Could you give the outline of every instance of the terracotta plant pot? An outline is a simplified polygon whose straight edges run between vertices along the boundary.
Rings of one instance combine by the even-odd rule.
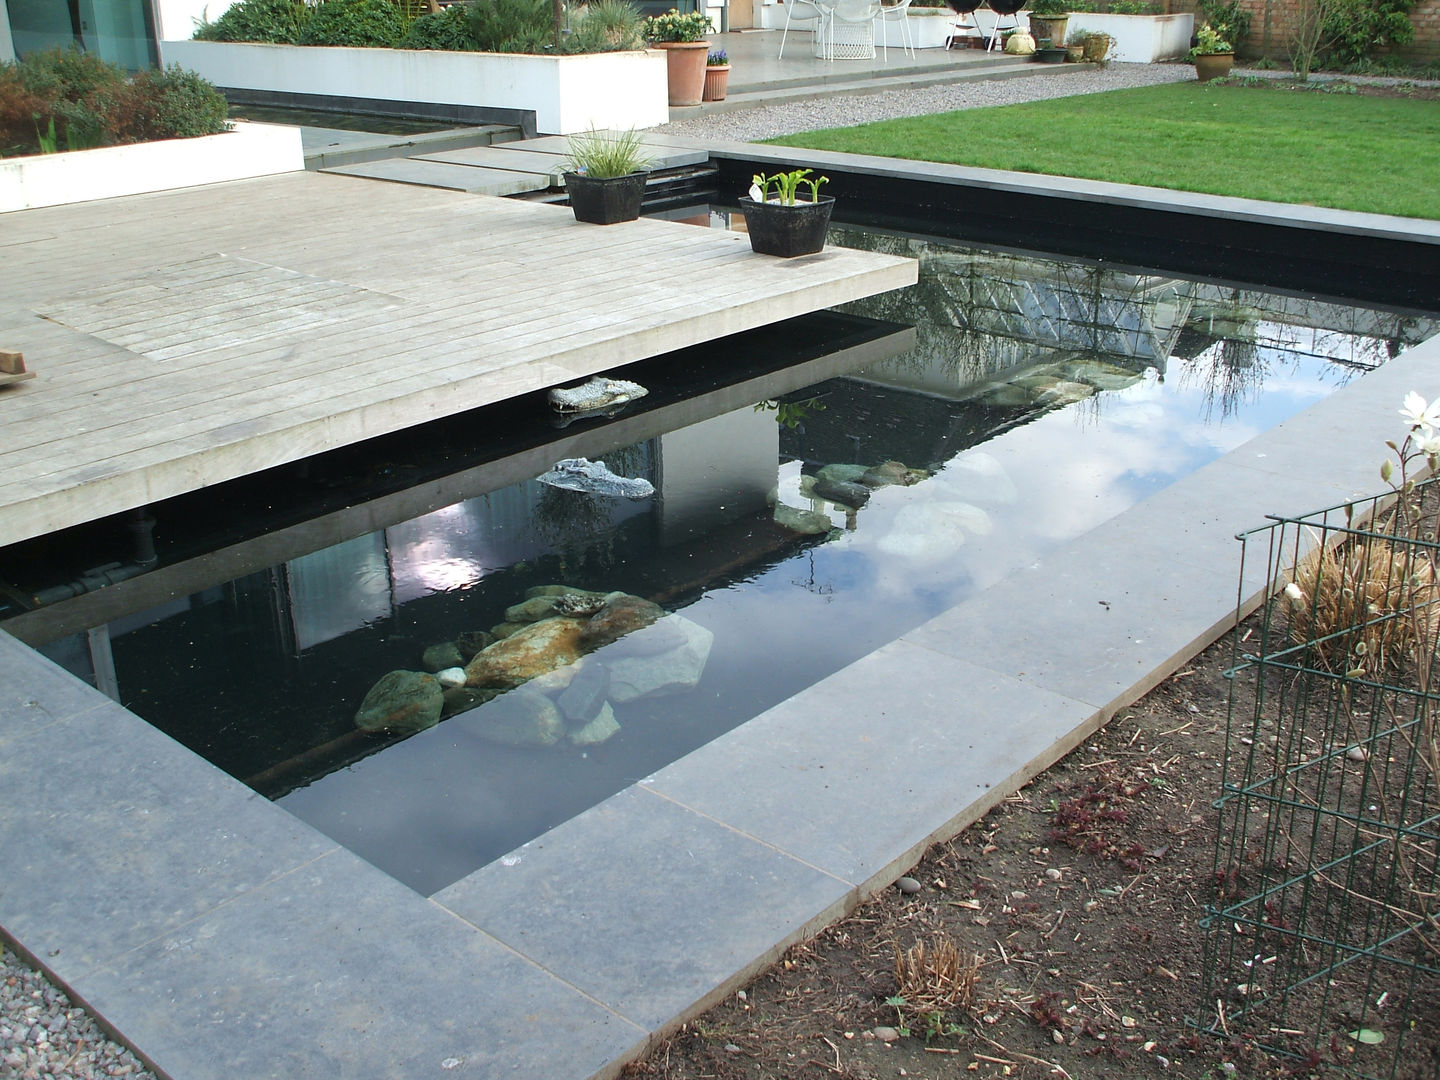
[[[1063,46],[1067,30],[1069,14],[1057,16],[1044,16],[1030,15],[1031,32],[1038,42],[1041,38],[1049,38],[1054,48]]]
[[[743,196],[738,201],[744,213],[752,250],[757,253],[785,257],[813,254],[823,250],[828,225],[835,198],[823,196],[816,202],[798,202],[792,205],[769,202],[760,203]]]
[[[639,219],[643,199],[647,172],[641,171],[618,177],[597,178],[571,172],[565,172],[566,189],[575,219],[580,222],[604,225]]]
[[[1228,75],[1232,69],[1234,58],[1233,53],[1199,54],[1195,59],[1195,63],[1198,80],[1204,82],[1220,77]]]
[[[730,70],[730,65],[708,65],[705,70],[703,101],[725,101]]]
[[[690,106],[699,104],[702,99],[706,78],[706,69],[710,43],[704,40],[695,42],[654,42],[652,47],[667,52],[667,78],[669,106]]]

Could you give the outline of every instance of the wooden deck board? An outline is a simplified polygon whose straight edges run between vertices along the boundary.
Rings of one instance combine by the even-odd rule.
[[[575,379],[659,353],[907,284],[915,279],[913,262],[843,249],[790,263],[753,255],[741,237],[668,222],[644,221],[608,228],[580,225],[562,208],[309,173],[11,214],[0,220],[8,283],[0,302],[0,334],[40,375],[0,395],[0,546],[407,426]]]

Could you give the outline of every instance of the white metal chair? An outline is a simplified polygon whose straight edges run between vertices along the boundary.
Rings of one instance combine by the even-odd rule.
[[[828,22],[829,44],[826,54],[828,59],[858,59],[874,57],[873,26],[882,9],[881,0],[836,0],[830,11]],[[842,27],[849,31],[842,34]]]
[[[897,3],[882,6],[877,19],[881,26],[882,44],[882,57],[888,61],[888,35],[887,24],[898,21],[902,31],[902,43],[907,55],[913,57],[915,52],[911,37],[907,13],[912,0],[898,0]]]
[[[826,21],[826,11],[813,0],[785,0],[786,16],[778,59],[783,59],[783,51],[788,30],[792,22],[813,24],[813,32],[818,40],[823,33]]]

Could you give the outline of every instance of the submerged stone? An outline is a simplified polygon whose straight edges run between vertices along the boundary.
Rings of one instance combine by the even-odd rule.
[[[500,695],[503,691],[497,688],[477,688],[464,686],[444,690],[443,698],[444,704],[442,711],[442,718],[456,715],[478,707]]]
[[[422,663],[426,670],[432,672],[439,672],[446,669],[463,665],[466,659],[454,642],[444,642],[427,647],[423,654]]]
[[[590,746],[602,743],[620,731],[620,726],[615,718],[613,708],[607,700],[602,705],[596,716],[579,729],[571,732],[569,736],[571,742],[577,746]]]
[[[569,684],[556,700],[557,706],[568,721],[575,723],[585,723],[594,718],[605,704],[609,688],[609,674],[604,664],[587,659],[574,666],[575,673]]]
[[[681,692],[697,685],[704,671],[713,642],[713,632],[681,616],[672,614],[653,626],[642,629],[600,654],[610,673],[610,701],[623,704],[646,696]],[[646,636],[663,635],[666,640],[680,643],[658,653],[647,652]]]
[[[815,472],[815,480],[833,483],[849,483],[858,482],[867,471],[869,467],[860,464],[832,463],[821,467]]]
[[[466,680],[466,675],[463,667],[458,665],[435,672],[436,677],[443,687],[450,688],[464,687]]]
[[[584,623],[576,619],[557,617],[530,624],[503,638],[473,658],[466,667],[467,685],[474,686],[516,687],[535,677],[576,661],[584,652],[579,640]]]
[[[774,521],[783,527],[805,535],[825,535],[834,527],[828,515],[817,511],[794,508],[784,503],[777,503],[774,509]]]
[[[876,488],[895,485],[911,486],[929,477],[930,473],[923,469],[911,468],[898,461],[890,460],[869,469],[859,478],[859,482],[870,488]]]
[[[440,682],[431,674],[397,670],[386,674],[368,692],[355,716],[356,727],[364,731],[409,734],[432,727],[439,722],[443,704],[443,691]]]
[[[461,664],[465,663],[475,655],[491,645],[497,638],[489,631],[477,630],[464,632],[456,638],[455,643],[462,657]]]
[[[812,488],[814,496],[855,509],[860,509],[868,502],[872,489],[857,481],[838,481],[821,478],[817,480]]]
[[[453,723],[487,741],[507,746],[542,747],[554,746],[566,735],[566,729],[559,712],[547,697],[526,686],[502,694]]]
[[[626,594],[619,594],[606,601],[603,607],[586,622],[580,634],[580,643],[586,651],[595,650],[639,629],[650,625],[664,616],[666,612],[660,606],[642,598]]]

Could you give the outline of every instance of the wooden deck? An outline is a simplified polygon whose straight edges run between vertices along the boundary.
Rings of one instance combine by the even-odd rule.
[[[628,362],[912,283],[917,271],[910,260],[840,249],[789,262],[751,254],[745,236],[656,220],[602,228],[576,224],[569,209],[315,173],[297,174],[0,216],[0,348],[22,351],[36,378],[0,392],[0,547],[391,431],[616,367]]]

